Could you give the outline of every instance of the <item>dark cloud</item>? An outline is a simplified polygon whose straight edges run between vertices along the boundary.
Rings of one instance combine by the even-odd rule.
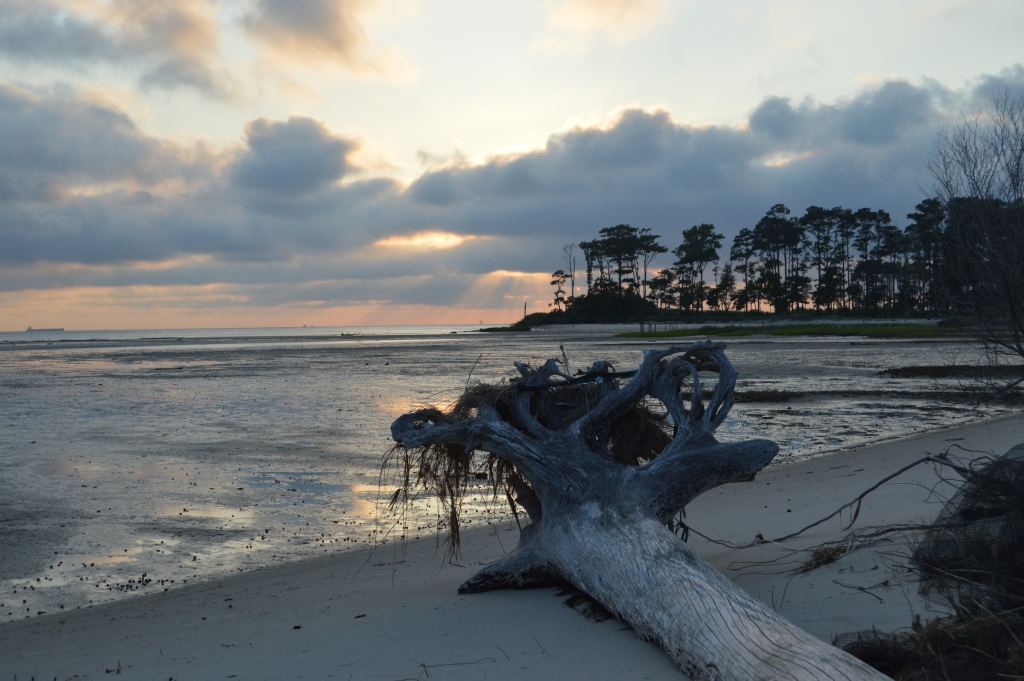
[[[111,34],[98,24],[80,18],[56,5],[42,0],[0,0],[0,54],[28,61],[69,63],[78,60],[93,60],[112,61],[123,57],[123,49]]]
[[[935,118],[931,95],[928,91],[903,82],[890,82],[875,90],[870,91],[856,98],[845,107],[838,110],[844,136],[848,140],[867,145],[883,144],[893,142],[905,131]]]
[[[580,169],[593,168],[604,170],[616,167],[638,167],[661,162],[674,151],[680,140],[680,132],[685,136],[688,131],[674,123],[667,112],[659,111],[650,114],[636,109],[625,111],[611,129],[577,129],[568,134],[554,137],[549,141],[546,151],[572,160],[572,165]]]
[[[417,202],[440,207],[451,205],[466,198],[465,192],[453,173],[447,170],[426,172],[410,186],[408,192],[408,197]]]
[[[169,89],[186,87],[219,97],[229,97],[230,83],[227,77],[214,71],[209,64],[218,58],[218,27],[209,0],[179,0],[175,2],[160,0],[115,0],[102,17],[80,15],[59,3],[48,0],[0,0],[0,55],[15,61],[73,66],[77,69],[103,63],[141,70],[140,83],[143,87]]]
[[[144,182],[158,181],[171,160],[166,146],[143,134],[126,114],[110,105],[81,98],[71,92],[59,90],[41,95],[0,83],[0,171],[7,171],[22,184],[33,184],[32,178],[61,178],[65,184],[132,179]]]
[[[983,107],[991,104],[994,98],[1008,93],[1013,97],[1024,97],[1024,65],[1017,64],[1000,71],[997,75],[987,75],[982,77],[973,89],[971,96],[971,102],[974,106]]]
[[[801,131],[802,123],[801,116],[793,108],[788,98],[774,97],[769,97],[762,102],[752,113],[749,118],[749,128],[756,132],[765,134],[771,138],[784,142],[793,139]]]
[[[96,265],[162,260],[194,255],[214,255],[219,261],[268,262],[288,260],[295,253],[335,250],[353,244],[364,244],[388,204],[393,203],[400,188],[392,179],[365,180],[342,187],[336,185],[353,167],[347,157],[356,145],[311,118],[293,117],[286,121],[254,120],[247,125],[244,147],[218,151],[202,145],[184,146],[146,136],[122,110],[66,90],[34,92],[0,84],[0,225],[0,261],[7,263],[58,262]]]
[[[677,123],[668,112],[631,109],[601,128],[577,128],[553,135],[543,149],[472,164],[464,160],[427,172],[407,186],[389,178],[359,179],[350,161],[356,144],[315,119],[297,116],[281,121],[257,118],[246,125],[244,141],[236,148],[214,152],[149,138],[120,110],[69,92],[32,93],[0,86],[0,260],[6,264],[0,286],[223,284],[251,289],[260,301],[304,296],[330,304],[372,300],[457,305],[479,288],[479,276],[498,269],[547,273],[560,265],[557,254],[561,244],[593,238],[600,228],[622,222],[653,229],[670,248],[678,243],[683,228],[712,221],[730,238],[741,228],[753,226],[769,206],[782,201],[799,214],[809,205],[885,208],[898,220],[923,198],[928,179],[922,160],[932,151],[936,126],[950,117],[949,105],[971,95],[893,81],[834,104],[767,99],[752,112],[746,126],[696,126]],[[414,251],[373,246],[380,238],[429,230],[480,236],[450,250]],[[480,298],[498,307],[511,290],[495,282]],[[147,269],[111,265],[141,261],[173,262],[181,264]],[[76,263],[103,267],[54,269],[44,263]],[[75,190],[90,182],[102,188],[89,193]],[[31,263],[42,263],[33,275],[26,274]]]
[[[174,254],[173,242],[181,236],[178,229],[163,230],[171,215],[189,216],[191,205],[176,205],[179,196],[167,190],[168,185],[214,186],[219,160],[203,146],[188,148],[145,135],[125,113],[108,103],[93,100],[66,89],[35,93],[0,83],[0,200],[5,204],[0,216],[0,260],[11,262],[49,261],[82,263],[157,260]],[[214,233],[224,233],[227,221],[219,223]]]
[[[0,203],[17,200],[40,201],[49,201],[58,200],[60,193],[60,188],[49,178],[33,173],[15,172],[8,169],[0,170]]]
[[[822,105],[807,100],[795,107],[788,98],[770,97],[760,104],[749,116],[750,130],[776,142],[809,149],[845,142],[868,146],[895,143],[906,131],[935,120],[937,113],[936,105],[943,93],[933,88],[918,87],[902,81],[894,81],[866,91],[849,101],[831,105]]]
[[[335,135],[322,123],[312,118],[293,116],[285,122],[278,122],[263,118],[248,122],[246,129],[246,151],[233,166],[231,172],[235,184],[242,189],[279,195],[294,196],[313,193],[341,179],[350,167],[346,157],[354,147],[353,142]]]

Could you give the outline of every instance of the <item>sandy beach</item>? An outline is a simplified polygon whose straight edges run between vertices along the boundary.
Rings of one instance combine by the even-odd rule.
[[[445,564],[435,542],[425,538],[405,545],[339,553],[75,611],[55,613],[0,626],[0,679],[107,678],[111,674],[140,679],[535,679],[539,678],[642,679],[684,679],[658,646],[641,641],[623,621],[592,622],[565,605],[555,589],[459,596],[456,587],[476,569],[514,548],[518,532],[512,525],[478,527],[465,533],[461,566]],[[1024,416],[1013,416],[945,429],[825,457],[770,467],[749,483],[727,485],[707,493],[686,509],[691,526],[709,537],[745,545],[759,533],[768,538],[785,535],[829,513],[877,481],[924,454],[946,452],[970,458],[988,452],[999,454],[1024,440]],[[782,545],[764,544],[745,549],[727,548],[691,535],[691,546],[744,589],[813,634],[828,641],[837,634],[873,627],[883,631],[910,626],[914,613],[926,618],[937,612],[917,596],[915,582],[900,569],[907,539],[901,537],[850,553],[831,565],[794,576],[805,549],[844,536],[846,513]],[[940,484],[932,467],[924,464],[882,487],[867,498],[854,528],[923,522],[933,518],[950,488]]]

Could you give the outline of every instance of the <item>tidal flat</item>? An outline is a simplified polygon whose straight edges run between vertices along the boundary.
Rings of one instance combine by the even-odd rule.
[[[603,358],[625,372],[638,366],[644,348],[689,343],[691,339],[625,339],[614,335],[634,327],[595,326],[547,327],[523,334],[480,334],[472,327],[346,328],[37,334],[0,334],[0,622],[77,608],[326,553],[370,546],[394,561],[404,541],[437,535],[439,520],[432,500],[424,496],[405,518],[387,514],[388,480],[380,480],[380,460],[391,445],[389,425],[396,416],[424,405],[452,401],[469,381],[497,382],[514,376],[513,361],[540,362],[566,353],[573,372]],[[718,435],[722,441],[766,436],[781,444],[777,465],[814,456],[842,456],[843,450],[1009,413],[1017,407],[974,404],[960,379],[883,375],[885,369],[972,361],[977,352],[960,337],[913,340],[751,336],[728,340],[728,354],[740,374],[737,405]],[[466,505],[466,528],[514,522],[500,503],[492,505],[490,485],[480,480]]]

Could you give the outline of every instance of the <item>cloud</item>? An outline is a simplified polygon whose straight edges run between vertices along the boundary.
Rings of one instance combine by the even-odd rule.
[[[247,123],[244,144],[221,150],[202,143],[181,144],[148,136],[121,110],[69,89],[34,92],[0,84],[0,243],[0,263],[57,263],[94,266],[123,266],[132,272],[142,263],[157,263],[192,256],[209,256],[220,262],[286,262],[299,255],[366,245],[382,235],[368,233],[378,227],[399,185],[391,179],[369,179],[345,187],[337,183],[356,168],[348,157],[358,146],[314,119],[296,116],[284,121],[257,119]]]
[[[538,37],[537,43],[543,47],[568,47],[567,36],[577,35],[600,34],[612,45],[623,45],[639,37],[656,25],[658,20],[667,12],[665,0],[561,0],[550,7],[544,27]]]
[[[341,179],[351,167],[348,156],[355,146],[353,142],[332,133],[322,122],[306,117],[293,116],[283,123],[261,118],[246,123],[246,151],[230,169],[235,186],[247,190],[285,196],[298,196],[313,193]]]
[[[163,0],[113,0],[105,10],[110,22],[117,25],[123,40],[141,50],[144,44],[149,49],[160,50],[190,61],[208,58],[217,55],[219,27],[212,4],[207,0],[177,0],[170,2]]]
[[[379,0],[254,0],[251,10],[241,19],[245,28],[277,57],[293,63],[304,63],[310,60],[338,64],[355,74],[378,76],[400,76],[408,70],[394,54],[374,52],[365,24],[366,16],[378,7]]]
[[[125,113],[111,106],[59,87],[49,92],[37,93],[0,83],[0,170],[29,184],[42,182],[60,186],[65,191],[92,185],[123,181],[144,185],[156,184],[167,178],[169,173],[182,173],[187,162],[180,157],[176,146],[145,136]]]
[[[248,293],[252,305],[305,300],[321,305],[439,305],[504,308],[545,292],[544,273],[561,266],[557,253],[562,244],[593,238],[600,228],[620,223],[651,228],[671,248],[688,226],[711,221],[730,238],[741,228],[753,226],[769,206],[782,201],[798,214],[810,205],[887,209],[898,221],[924,197],[920,188],[930,184],[922,160],[932,152],[936,127],[972,99],[985,78],[959,91],[890,80],[836,103],[766,98],[742,125],[693,125],[676,121],[669,111],[630,108],[597,126],[579,126],[553,134],[543,148],[473,163],[465,159],[433,166],[409,184],[368,174],[352,160],[360,144],[319,120],[301,116],[250,120],[239,143],[221,150],[146,136],[124,112],[72,90],[33,91],[0,86],[0,289],[151,286],[224,287]],[[494,272],[529,272],[519,279]]]
[[[106,26],[80,16],[56,3],[43,0],[0,0],[0,52],[8,57],[26,61],[68,63],[76,59],[113,61],[123,57],[124,50]]]
[[[160,0],[112,0],[108,2],[61,2],[57,0],[0,0],[0,55],[18,62],[80,67],[100,63],[141,69],[140,83],[143,87],[168,89],[186,87],[220,97],[229,97],[231,86],[230,79],[209,65],[219,59],[219,26],[210,0],[179,0],[175,2]]]
[[[162,0],[114,0],[107,10],[110,21],[118,26],[119,37],[125,46],[139,54],[153,54],[159,57],[157,64],[145,71],[140,81],[141,86],[170,89],[178,87],[189,87],[222,97],[229,96],[230,85],[228,77],[214,71],[209,65],[219,58],[219,27],[211,0],[177,0],[173,3]]]
[[[797,144],[803,148],[813,148],[829,141],[845,141],[871,146],[892,143],[908,130],[937,119],[936,101],[939,94],[930,88],[918,87],[903,81],[889,81],[863,92],[851,100],[831,105],[822,105],[807,101],[795,107],[788,98],[769,97],[752,112],[749,119],[750,129],[779,142]]]
[[[838,111],[844,137],[849,140],[870,145],[893,142],[905,131],[930,120],[935,120],[931,94],[927,91],[904,82],[887,82],[878,89],[870,90],[852,101],[844,108]]]
[[[771,138],[783,142],[792,140],[802,131],[802,121],[800,116],[791,104],[790,98],[769,97],[760,104],[752,113],[749,118],[749,125],[752,130],[765,134]]]
[[[992,103],[993,98],[1008,93],[1013,97],[1024,97],[1024,65],[1017,64],[1002,70],[997,74],[981,76],[971,93],[971,104],[977,107],[985,107]]]
[[[215,0],[0,0],[0,57],[15,63],[74,69],[78,74],[102,65],[137,74],[139,88],[146,90],[190,89],[223,100],[239,100],[242,89],[232,70],[241,66],[229,63],[221,48],[222,35],[241,25],[243,37],[254,38],[271,58],[255,62],[258,72],[274,71],[278,65],[298,66],[336,64],[360,76],[403,78],[414,73],[395,50],[375,50],[365,25],[367,16],[377,8],[380,0],[246,0],[236,24],[219,22],[220,2]],[[304,88],[306,97],[317,94],[288,76],[277,73],[279,80],[291,93]]]
[[[145,135],[128,115],[113,106],[65,88],[34,92],[0,83],[0,202],[0,239],[6,244],[0,251],[0,260],[8,262],[50,260],[69,263],[160,259],[166,252],[163,246],[172,236],[160,234],[168,212],[180,210],[176,203],[187,188],[215,181],[223,162],[219,153],[201,144],[186,146]]]

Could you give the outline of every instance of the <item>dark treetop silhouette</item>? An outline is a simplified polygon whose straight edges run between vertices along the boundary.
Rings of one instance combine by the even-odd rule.
[[[682,670],[696,679],[886,679],[858,660],[795,627],[743,592],[698,556],[665,525],[694,497],[720,484],[748,479],[770,462],[779,449],[772,441],[760,440],[721,444],[713,436],[732,406],[736,374],[721,345],[709,342],[646,352],[642,363],[629,382],[622,383],[608,362],[596,362],[581,376],[571,377],[553,359],[536,369],[517,363],[521,377],[510,385],[469,390],[450,412],[429,408],[401,416],[391,425],[405,480],[393,500],[401,501],[416,483],[437,490],[453,515],[450,531],[457,532],[457,502],[471,468],[473,451],[484,451],[512,503],[513,496],[530,517],[514,553],[482,570],[459,588],[463,594],[501,588],[524,588],[568,581],[632,625],[641,638],[658,641]],[[652,398],[665,407],[661,441],[644,430],[660,418],[645,405]],[[712,396],[704,403],[701,373],[719,374]]]

